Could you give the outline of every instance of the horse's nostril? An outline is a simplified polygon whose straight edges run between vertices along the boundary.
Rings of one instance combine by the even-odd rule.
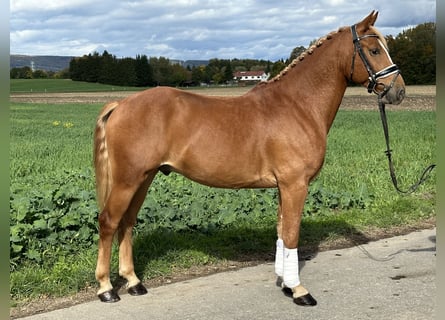
[[[404,99],[405,95],[405,91],[404,89],[400,89],[397,94],[397,99],[400,101]]]

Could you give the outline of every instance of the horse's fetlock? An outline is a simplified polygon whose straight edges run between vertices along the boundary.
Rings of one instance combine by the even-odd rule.
[[[301,285],[299,285],[293,288],[292,287],[293,297],[296,298],[307,295],[309,292],[308,290]]]

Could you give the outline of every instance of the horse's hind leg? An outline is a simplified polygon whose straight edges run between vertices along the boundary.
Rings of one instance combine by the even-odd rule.
[[[129,186],[125,183],[113,185],[111,192],[104,208],[99,216],[99,235],[100,233],[98,258],[96,270],[96,278],[100,284],[98,296],[102,302],[115,302],[121,299],[113,289],[110,279],[110,266],[112,242],[115,235],[118,231],[119,247],[120,274],[128,280],[131,294],[144,294],[146,290],[139,281],[134,272],[132,253],[131,233],[136,219],[137,213],[142,203],[147,190],[154,177],[157,172],[152,172],[146,178],[142,184]]]
[[[148,177],[145,181],[139,188],[135,194],[127,210],[122,219],[118,229],[119,253],[119,275],[125,278],[128,282],[128,292],[132,295],[142,295],[148,292],[134,272],[134,268],[132,248],[132,234],[133,228],[136,222],[137,215],[141,207],[146,196],[147,191],[156,174],[156,170],[148,175]]]
[[[100,285],[98,295],[101,301],[108,302],[113,302],[121,300],[113,288],[110,279],[110,266],[112,246],[113,239],[121,220],[128,208],[137,190],[137,186],[133,187],[123,184],[114,184],[104,207],[99,216],[99,236],[98,255],[96,271],[96,278]]]

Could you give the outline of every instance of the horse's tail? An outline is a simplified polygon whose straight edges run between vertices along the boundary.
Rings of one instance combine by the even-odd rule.
[[[96,194],[99,207],[102,212],[111,190],[112,180],[111,169],[109,161],[109,156],[107,146],[105,126],[109,117],[113,111],[118,106],[118,102],[112,102],[105,105],[98,116],[94,136],[94,161],[96,180]]]

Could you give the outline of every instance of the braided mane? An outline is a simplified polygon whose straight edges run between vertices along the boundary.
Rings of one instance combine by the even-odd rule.
[[[296,58],[277,75],[273,78],[265,82],[259,83],[261,84],[265,84],[275,82],[280,80],[283,76],[287,74],[289,70],[293,68],[297,65],[299,64],[299,62],[303,61],[307,55],[311,55],[315,49],[321,46],[326,40],[331,40],[334,35],[343,31],[347,29],[347,27],[342,27],[337,30],[338,31],[333,31],[331,32],[327,35],[318,39],[316,42],[303,52]]]

